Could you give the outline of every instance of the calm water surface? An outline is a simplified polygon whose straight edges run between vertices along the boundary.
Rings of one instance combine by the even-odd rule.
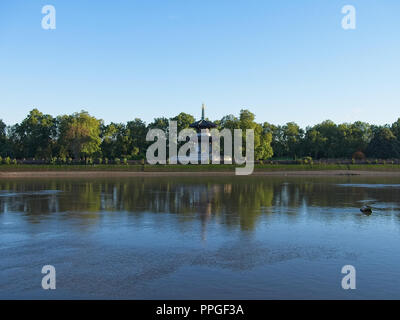
[[[165,178],[24,180],[0,180],[0,298],[48,298],[227,299],[338,298],[342,299],[379,298],[400,299],[400,178],[327,177],[323,178],[223,177],[185,178],[169,177]],[[41,287],[41,267],[49,264],[55,266],[57,274],[57,290],[45,292]],[[357,271],[357,289],[344,291],[341,287],[341,267],[349,264],[355,266]],[[371,216],[364,215],[358,209],[364,205],[370,205],[375,209]]]

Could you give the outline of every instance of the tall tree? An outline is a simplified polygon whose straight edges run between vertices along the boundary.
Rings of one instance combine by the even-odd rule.
[[[400,158],[400,143],[389,127],[384,126],[382,127],[373,127],[374,135],[367,149],[367,156],[372,157],[384,159],[395,158]]]
[[[306,130],[305,139],[304,143],[305,147],[304,153],[317,159],[325,156],[325,148],[328,140],[317,128],[313,127],[308,127]]]
[[[289,122],[282,128],[283,132],[283,144],[285,149],[285,153],[291,157],[295,159],[297,156],[301,155],[301,144],[304,132],[303,131],[297,124],[293,122]]]
[[[90,116],[88,112],[84,111],[71,115],[65,115],[58,118],[59,126],[59,143],[62,147],[61,153],[65,155],[67,153],[71,154],[75,159],[79,159],[82,156],[91,156],[100,151],[101,138],[100,137],[100,126],[102,121]]]
[[[267,132],[271,133],[272,137],[272,139],[271,146],[273,150],[274,156],[280,158],[289,156],[286,152],[286,145],[284,139],[284,131],[283,127],[278,125],[278,126],[273,125],[267,122],[266,121],[263,125],[264,130]]]
[[[239,121],[240,125],[240,129],[244,130],[242,131],[243,136],[243,150],[245,150],[245,143],[247,143],[246,138],[246,129],[250,129],[254,130],[254,144],[255,158],[256,160],[263,156],[264,152],[262,147],[260,147],[261,141],[261,137],[263,129],[261,125],[257,124],[255,121],[255,116],[253,113],[246,109],[242,109],[240,112]]]
[[[239,129],[240,127],[240,122],[238,118],[231,114],[229,115],[227,115],[222,118],[219,123],[219,129],[231,129],[229,130]]]
[[[5,123],[0,119],[0,156],[6,156],[7,139],[6,128],[7,127]]]
[[[129,138],[127,132],[126,125],[122,123],[111,123],[110,125],[101,125],[101,137],[102,139],[101,148],[103,156],[111,159],[116,158],[127,157],[130,155]]]
[[[256,148],[255,153],[255,158],[258,160],[262,160],[271,158],[274,154],[273,149],[271,145],[272,141],[272,133],[270,132],[270,128],[268,123],[264,123],[264,124],[261,128],[260,124],[261,132],[260,143],[258,147]]]
[[[396,136],[397,140],[399,140],[400,142],[400,117],[397,121],[392,124],[391,129],[392,133]]]
[[[343,147],[339,150],[341,158],[342,157],[350,158],[355,152],[360,151],[365,152],[366,149],[372,137],[372,133],[371,126],[367,123],[361,122],[359,121],[352,124],[343,124],[338,126],[339,131],[341,139],[340,144]]]
[[[19,146],[18,155],[21,157],[37,157],[48,158],[52,157],[53,150],[55,141],[56,127],[55,119],[50,115],[44,114],[37,109],[33,109],[25,119],[14,127],[14,138]]]
[[[171,120],[176,121],[177,121],[177,126],[178,132],[184,129],[189,128],[189,125],[195,121],[194,117],[192,115],[182,112],[180,114],[175,117],[171,118]]]
[[[136,118],[132,121],[129,121],[126,126],[127,132],[129,139],[129,157],[134,158],[144,158],[146,154],[146,151],[148,144],[146,141],[147,129],[145,122],[138,118]]]
[[[148,128],[151,129],[160,129],[164,131],[166,134],[168,131],[169,126],[169,122],[168,118],[162,117],[158,117],[160,118],[155,118],[153,122],[148,125]]]

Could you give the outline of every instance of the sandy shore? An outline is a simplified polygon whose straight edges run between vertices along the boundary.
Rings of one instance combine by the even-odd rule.
[[[196,177],[205,176],[235,176],[235,172],[135,172],[113,171],[17,171],[15,172],[0,172],[0,178],[102,178],[135,177],[161,177],[174,176],[179,177],[198,176]],[[388,171],[373,171],[351,170],[317,170],[313,171],[258,171],[251,174],[254,176],[353,176],[400,177],[400,172],[396,171],[392,172]]]

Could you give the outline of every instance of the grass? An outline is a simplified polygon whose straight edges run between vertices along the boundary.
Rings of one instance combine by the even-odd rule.
[[[218,165],[214,164],[206,165],[97,165],[40,165],[14,164],[8,165],[2,164],[0,167],[0,172],[33,171],[116,171],[139,172],[141,171],[150,172],[229,172],[234,170],[238,166],[225,164]],[[302,164],[256,164],[254,171],[262,172],[277,171],[306,171],[329,170],[355,170],[378,171],[400,171],[400,165],[396,164],[352,164],[348,165],[338,164],[316,164],[312,165]]]

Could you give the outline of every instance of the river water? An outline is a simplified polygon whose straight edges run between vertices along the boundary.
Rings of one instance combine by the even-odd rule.
[[[144,177],[121,179],[4,179],[0,181],[0,298],[70,299],[74,298],[105,299],[309,299],[400,299],[400,178],[344,177],[162,177]],[[56,290],[43,290],[41,285],[43,265],[53,265],[56,270]],[[341,285],[344,275],[341,271],[346,264],[356,268],[356,290],[344,290]],[[372,215],[365,215],[358,210],[364,205],[370,205],[373,209]]]

